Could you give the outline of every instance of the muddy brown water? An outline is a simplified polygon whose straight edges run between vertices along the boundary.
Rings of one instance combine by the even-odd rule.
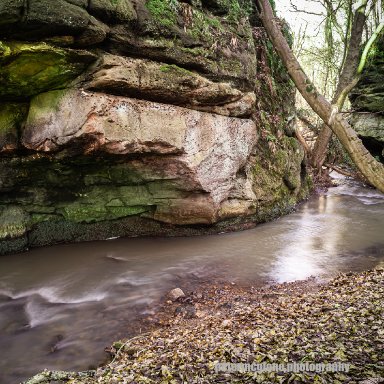
[[[384,263],[384,195],[357,183],[340,179],[340,185],[301,204],[294,213],[247,231],[219,235],[188,238],[132,238],[39,248],[26,253],[0,257],[0,384],[17,383],[44,369],[84,370],[97,365],[105,359],[104,348],[117,339],[140,332],[140,322],[134,321],[151,311],[151,305],[157,301],[171,288],[178,286],[186,289],[214,279],[255,285],[304,279],[310,276],[331,276],[339,272],[366,270]]]

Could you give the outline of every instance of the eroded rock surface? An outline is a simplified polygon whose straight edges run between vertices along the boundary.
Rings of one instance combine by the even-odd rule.
[[[235,88],[229,83],[213,82],[195,72],[184,69],[172,64],[171,65],[148,60],[128,58],[112,55],[104,55],[100,65],[90,81],[85,87],[90,90],[128,96],[178,105],[193,109],[212,112],[228,116],[246,117],[251,115],[255,108],[256,99],[254,92],[243,92]]]

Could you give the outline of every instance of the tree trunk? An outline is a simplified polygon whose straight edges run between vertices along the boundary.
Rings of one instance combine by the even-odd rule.
[[[314,86],[309,79],[293,54],[276,21],[272,9],[268,0],[256,0],[256,4],[263,24],[273,45],[287,69],[290,76],[294,82],[297,88],[314,111],[333,131],[349,154],[351,158],[364,176],[371,184],[384,193],[384,165],[376,160],[365,148],[355,132],[349,124],[338,111],[337,107],[328,102],[323,95],[319,94]]]
[[[366,18],[365,14],[366,2],[364,2],[355,12],[351,32],[347,54],[344,63],[335,94],[332,100],[332,104],[336,104],[340,111],[343,107],[347,94],[340,98],[343,91],[346,88],[354,81],[359,63],[360,53],[360,47]],[[310,161],[312,165],[315,169],[320,170],[325,160],[328,145],[332,135],[332,130],[324,123],[322,128],[315,143]]]

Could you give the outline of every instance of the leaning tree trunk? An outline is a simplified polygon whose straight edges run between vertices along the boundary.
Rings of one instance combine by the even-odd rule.
[[[356,75],[360,57],[360,47],[366,18],[365,11],[367,1],[365,0],[355,12],[351,31],[351,35],[347,52],[342,71],[339,78],[335,94],[332,100],[332,104],[336,104],[341,111],[348,93],[343,92],[350,84],[355,83],[354,79]],[[311,164],[315,169],[320,170],[326,158],[327,148],[332,135],[332,131],[325,122],[324,123],[315,143],[311,156]]]
[[[255,0],[262,22],[273,45],[280,57],[297,88],[314,111],[333,131],[349,154],[351,158],[361,172],[371,184],[384,193],[384,165],[376,160],[365,148],[355,132],[349,124],[338,111],[337,106],[332,104],[326,100],[324,96],[318,93],[315,87],[308,78],[293,54],[276,21],[271,7],[268,0]]]

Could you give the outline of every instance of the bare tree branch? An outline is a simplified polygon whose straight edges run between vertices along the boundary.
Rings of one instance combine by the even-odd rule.
[[[318,16],[324,16],[324,14],[320,13],[321,14],[317,13],[308,11],[302,9],[298,9],[296,5],[294,4],[293,4],[292,0],[290,0],[290,3],[292,7],[294,10],[295,11],[289,10],[291,12],[298,12],[302,13],[315,15]]]

